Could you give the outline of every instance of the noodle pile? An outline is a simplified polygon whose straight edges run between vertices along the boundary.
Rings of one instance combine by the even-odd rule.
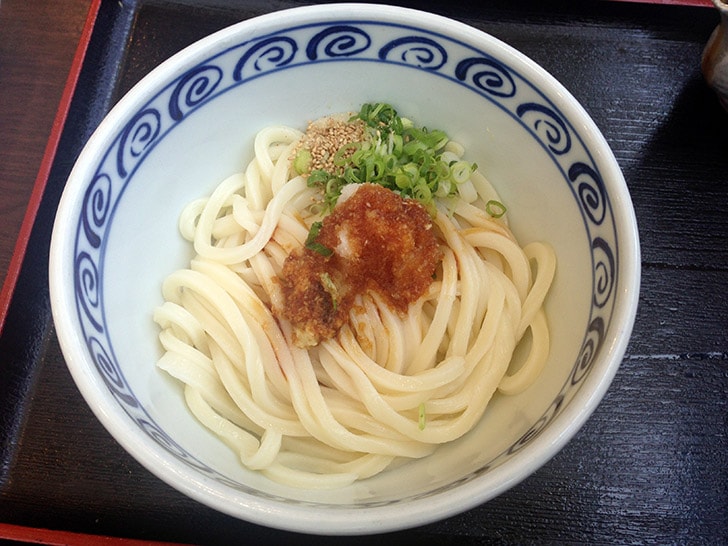
[[[394,311],[376,293],[361,294],[339,334],[305,350],[293,344],[291,325],[274,313],[283,305],[279,276],[288,254],[304,245],[312,223],[320,218],[318,191],[291,170],[291,156],[303,133],[287,127],[269,127],[255,138],[255,157],[244,171],[222,181],[209,198],[193,201],[179,219],[181,234],[194,244],[196,255],[188,268],[174,272],[163,283],[164,304],[154,311],[164,352],[157,366],[182,382],[187,405],[198,420],[228,444],[244,464],[278,482],[301,488],[336,488],[375,475],[397,458],[420,458],[429,455],[440,444],[459,438],[476,424],[496,390],[507,395],[522,391],[538,378],[549,351],[549,335],[542,305],[554,275],[555,257],[549,245],[535,242],[521,248],[504,221],[492,218],[483,210],[495,192],[477,170],[457,197],[439,206],[433,221],[443,257],[431,286],[404,314]],[[528,354],[520,368],[508,371],[515,347],[524,337]]]

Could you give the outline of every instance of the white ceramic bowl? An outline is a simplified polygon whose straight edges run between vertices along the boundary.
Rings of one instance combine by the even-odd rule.
[[[432,522],[481,504],[522,480],[548,460],[577,432],[605,394],[624,353],[637,309],[640,263],[638,235],[628,190],[608,144],[580,105],[555,79],[519,52],[481,31],[435,15],[393,7],[347,4],[297,8],[268,15],[229,27],[190,46],[151,72],[112,109],[82,152],[65,189],[53,233],[50,270],[53,317],[68,366],[86,402],[118,442],[155,475],[192,498],[228,514],[267,526],[311,533],[356,534],[394,530]],[[463,145],[508,203],[511,225],[522,244],[535,239],[549,241],[557,251],[558,271],[546,306],[552,331],[552,353],[540,382],[521,395],[494,399],[476,430],[430,456],[337,491],[310,491],[286,488],[240,466],[232,453],[195,421],[186,409],[178,385],[154,366],[161,352],[151,311],[162,302],[160,287],[165,276],[188,263],[192,251],[177,233],[178,214],[186,203],[211,191],[225,176],[242,169],[251,156],[252,138],[262,126],[282,123],[303,128],[308,120],[333,112],[357,109],[362,102],[383,99],[423,125],[442,128]]]

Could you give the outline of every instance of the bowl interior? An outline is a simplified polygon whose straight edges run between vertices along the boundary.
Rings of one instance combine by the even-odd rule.
[[[616,339],[610,323],[633,320],[635,304],[618,302],[620,291],[634,281],[634,249],[620,223],[633,221],[621,176],[602,137],[574,100],[541,69],[499,41],[458,23],[408,10],[349,5],[344,11],[303,7],[231,27],[187,49],[147,77],[112,111],[86,147],[67,185],[54,234],[51,269],[53,309],[69,368],[94,411],[124,447],[160,477],[194,497],[223,511],[270,525],[321,532],[320,523],[298,515],[281,522],[274,517],[283,505],[295,507],[297,515],[325,504],[332,511],[332,531],[353,531],[352,519],[378,518],[391,528],[421,523],[487,500],[547,460],[578,428],[601,396],[618,365],[626,340]],[[471,433],[422,460],[409,462],[369,480],[335,491],[298,490],[281,486],[243,468],[225,445],[196,422],[185,406],[179,385],[154,366],[161,353],[151,311],[162,302],[161,283],[169,273],[188,264],[193,251],[177,232],[178,215],[187,202],[208,194],[225,177],[244,168],[251,158],[254,134],[266,125],[281,124],[304,128],[307,121],[326,114],[356,109],[366,101],[387,101],[421,124],[445,129],[496,187],[508,207],[511,226],[522,244],[535,240],[548,240],[557,252],[557,274],[546,305],[552,336],[551,356],[541,380],[521,395],[494,398],[481,422]],[[404,499],[421,506],[403,515]],[[565,409],[576,399],[580,405],[567,417]],[[458,499],[439,500],[459,487]]]

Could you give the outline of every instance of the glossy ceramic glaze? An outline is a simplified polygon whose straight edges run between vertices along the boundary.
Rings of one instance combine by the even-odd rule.
[[[300,8],[268,15],[233,26],[196,43],[157,68],[120,101],[91,138],[73,170],[59,208],[52,241],[50,272],[53,314],[68,367],[91,409],[119,442],[154,474],[197,500],[229,514],[269,526],[307,532],[353,534],[398,529],[430,522],[481,504],[531,474],[571,438],[601,400],[621,361],[633,325],[639,289],[639,240],[630,198],[620,171],[601,133],[571,95],[535,63],[491,36],[451,20],[400,8],[348,4],[339,6]],[[511,225],[521,242],[546,239],[556,248],[559,269],[547,305],[553,340],[548,367],[540,382],[518,397],[496,397],[478,426],[469,434],[427,458],[402,465],[376,477],[337,491],[310,491],[285,488],[241,467],[233,455],[187,413],[179,386],[154,367],[161,351],[151,313],[161,301],[161,279],[188,262],[192,251],[177,233],[177,218],[184,204],[211,191],[226,176],[242,169],[251,156],[252,138],[261,127],[281,123],[300,127],[319,115],[353,109],[371,100],[385,100],[424,125],[443,128],[468,151],[508,203]]]

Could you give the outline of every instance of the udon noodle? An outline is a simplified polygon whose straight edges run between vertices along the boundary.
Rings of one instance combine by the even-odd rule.
[[[291,169],[291,158],[302,132],[279,126],[264,129],[255,137],[254,158],[244,171],[224,179],[208,198],[193,201],[181,214],[180,233],[194,245],[196,255],[187,268],[172,273],[163,284],[164,304],[154,311],[164,352],[157,365],[183,384],[185,401],[194,416],[235,451],[244,465],[282,483],[301,488],[337,488],[384,471],[395,459],[426,457],[441,444],[460,438],[478,422],[494,394],[513,395],[532,385],[541,372],[549,350],[549,335],[543,304],[555,271],[555,257],[549,245],[535,241],[521,248],[503,218],[495,219],[485,212],[485,203],[498,196],[483,175],[476,170],[456,197],[439,204],[432,221],[443,255],[431,286],[404,314],[394,311],[374,292],[358,296],[356,309],[335,336],[307,349],[292,343],[292,326],[273,311],[283,304],[279,276],[288,254],[304,245],[312,223],[320,217],[317,191]],[[526,356],[511,366],[515,348],[523,340]],[[450,149],[462,156],[463,149],[451,144]]]

